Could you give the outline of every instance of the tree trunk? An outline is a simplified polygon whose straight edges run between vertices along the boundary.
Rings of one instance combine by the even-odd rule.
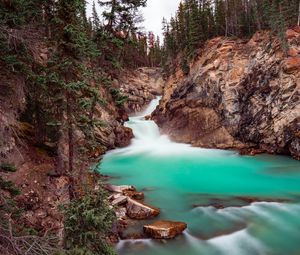
[[[255,9],[255,18],[258,30],[261,30],[262,28],[260,18],[260,14],[258,6],[257,0],[254,1]]]
[[[113,27],[115,16],[116,8],[116,4],[117,6],[116,0],[112,0],[111,10],[109,20],[107,26],[107,31],[112,33],[113,31]]]
[[[69,92],[66,93],[67,109],[67,121],[68,129],[67,127],[68,133],[68,168],[69,186],[69,192],[70,200],[72,200],[76,198],[75,191],[75,180],[73,176],[74,174],[74,137],[73,122],[71,100],[71,96]]]
[[[228,0],[225,0],[225,27],[226,25],[225,32],[225,37],[229,36],[228,35],[228,15],[229,17],[228,12]]]
[[[68,146],[69,150],[68,157],[69,157],[68,164],[68,171],[69,173],[73,173],[73,169],[74,153],[74,139],[73,128],[72,113],[70,95],[68,91],[66,96],[67,106],[67,122],[68,128],[67,126],[68,134]]]
[[[299,4],[298,15],[298,21],[297,25],[300,26],[300,2],[299,0]]]

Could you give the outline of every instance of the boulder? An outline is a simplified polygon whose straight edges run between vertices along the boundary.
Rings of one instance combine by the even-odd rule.
[[[169,221],[161,220],[163,221],[158,221],[152,224],[146,225],[143,228],[145,233],[150,237],[157,239],[171,239],[176,237],[177,235],[182,234],[183,231],[187,228],[187,224],[182,222],[177,222]]]
[[[123,193],[125,191],[136,191],[136,190],[133,186],[127,185],[116,186],[116,185],[115,185],[108,184],[104,185],[104,188],[109,191],[112,192],[119,193]]]
[[[123,126],[119,126],[115,128],[115,135],[116,137],[115,142],[115,146],[118,147],[125,147],[129,145],[131,140],[134,136],[133,135],[132,129]]]
[[[156,216],[159,215],[160,211],[159,209],[145,204],[137,201],[133,199],[129,198],[127,200],[127,206],[126,206],[128,218],[129,217],[133,219],[137,219],[140,220],[144,219],[148,219]]]

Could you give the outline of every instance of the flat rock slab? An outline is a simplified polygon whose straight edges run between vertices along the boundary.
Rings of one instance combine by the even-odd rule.
[[[108,184],[103,186],[105,187],[104,188],[109,191],[112,192],[118,193],[122,193],[126,191],[136,191],[135,187],[134,187],[130,185],[123,185],[119,186]]]
[[[127,201],[127,207],[126,205],[127,213],[128,217],[129,217],[132,219],[142,220],[143,219],[148,219],[156,216],[159,215],[160,211],[159,209],[145,204],[143,203],[130,198],[128,198]]]
[[[122,195],[118,197],[111,202],[111,205],[116,206],[124,204],[127,202],[127,198],[126,196],[122,196]]]
[[[146,225],[143,228],[145,233],[150,237],[156,239],[171,239],[176,237],[177,235],[182,234],[183,231],[187,228],[187,224],[183,222],[177,222],[162,220],[156,222],[152,224]]]

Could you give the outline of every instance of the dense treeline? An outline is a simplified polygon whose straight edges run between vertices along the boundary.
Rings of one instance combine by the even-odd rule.
[[[179,5],[176,15],[169,21],[163,20],[165,59],[172,59],[180,52],[185,52],[182,65],[187,70],[186,59],[192,57],[197,49],[208,39],[218,36],[225,36],[248,37],[258,30],[265,29],[270,29],[280,36],[284,48],[283,34],[286,28],[291,25],[296,25],[299,20],[299,10],[300,6],[299,0],[183,0]]]
[[[80,184],[81,178],[80,174],[92,152],[103,145],[95,135],[95,129],[106,125],[95,113],[97,105],[105,106],[107,101],[100,92],[101,88],[111,94],[116,106],[121,108],[126,99],[119,89],[112,86],[112,79],[116,78],[122,68],[135,68],[140,66],[155,65],[159,63],[159,43],[148,40],[147,36],[139,31],[138,25],[142,18],[139,12],[139,8],[145,6],[147,0],[122,0],[100,1],[94,3],[92,18],[87,18],[86,13],[86,2],[82,0],[6,0],[0,2],[0,79],[8,80],[12,77],[20,77],[20,81],[24,82],[26,97],[26,107],[19,120],[34,127],[32,140],[36,146],[44,147],[55,156],[56,167],[55,171],[58,176],[66,176],[70,179],[69,193],[73,202],[65,211],[67,215],[65,234],[68,241],[65,248],[78,250],[76,254],[109,254],[114,253],[105,242],[105,234],[110,229],[113,218],[113,214],[103,201],[105,196],[101,190],[98,194],[87,192],[87,196],[82,197]],[[14,91],[16,86],[13,81],[0,85],[2,95],[9,95],[10,91]],[[96,10],[96,4],[106,7],[101,20]],[[84,135],[84,140],[78,141],[78,132]],[[0,180],[3,185],[7,183]],[[83,240],[88,240],[88,244]]]

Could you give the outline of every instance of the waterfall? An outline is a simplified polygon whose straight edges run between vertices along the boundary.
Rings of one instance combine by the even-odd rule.
[[[183,153],[184,150],[189,150],[193,147],[187,144],[183,144],[172,142],[167,135],[161,135],[159,128],[155,122],[151,120],[146,120],[145,117],[151,114],[156,108],[159,103],[161,97],[157,97],[156,99],[152,100],[148,107],[144,111],[137,115],[129,118],[129,121],[125,125],[133,130],[134,138],[131,143],[131,145],[123,150],[123,152],[136,154],[145,152],[149,154],[162,155],[168,155],[171,153]]]
[[[166,135],[161,134],[159,128],[155,122],[151,120],[146,120],[145,117],[150,115],[154,111],[158,105],[161,97],[157,97],[156,99],[152,100],[146,109],[140,113],[134,116],[130,117],[128,122],[125,123],[125,126],[131,128],[133,131],[134,137],[132,141],[130,146],[122,149],[116,150],[112,153],[138,154],[142,153],[146,153],[149,155],[161,156],[179,154],[179,155],[186,154],[201,153],[202,156],[208,156],[217,151],[215,150],[199,148],[192,147],[190,144],[178,143],[171,141],[169,137]],[[223,151],[219,151],[219,154],[228,154],[228,152]]]

